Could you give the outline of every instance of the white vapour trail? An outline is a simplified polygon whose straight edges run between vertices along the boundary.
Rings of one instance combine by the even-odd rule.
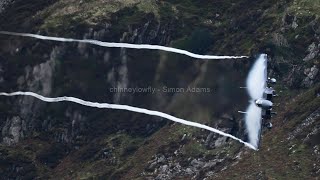
[[[255,147],[258,147],[261,128],[262,113],[262,109],[259,107],[257,107],[254,101],[263,97],[263,94],[266,87],[266,82],[267,78],[266,69],[267,59],[266,54],[261,54],[254,64],[248,75],[246,85],[247,83],[247,90],[252,100],[251,99],[250,105],[249,105],[245,115],[245,122],[248,133],[249,142]]]
[[[203,59],[231,59],[248,58],[248,56],[223,56],[203,55],[196,54],[188,51],[174,48],[157,45],[139,44],[118,43],[108,42],[104,42],[96,40],[86,39],[82,40],[78,39],[65,38],[57,37],[53,37],[40,35],[27,33],[20,33],[4,31],[0,31],[0,34],[19,36],[30,37],[38,39],[45,40],[64,42],[72,42],[87,43],[104,47],[117,48],[122,48],[141,49],[160,50],[170,52],[186,55],[194,58]]]
[[[78,98],[72,97],[66,97],[48,98],[32,92],[19,92],[7,93],[1,92],[0,96],[31,96],[46,102],[58,102],[67,101],[77,103],[86,106],[98,108],[116,109],[121,110],[125,110],[155,116],[161,117],[179,123],[186,125],[200,128],[208,130],[221,135],[224,136],[231,138],[238,141],[242,143],[248,147],[253,149],[256,150],[256,148],[250,144],[238,138],[211,127],[198,123],[189,121],[166,114],[165,113],[151,110],[124,105],[113,104],[103,103],[91,102],[83,100]]]

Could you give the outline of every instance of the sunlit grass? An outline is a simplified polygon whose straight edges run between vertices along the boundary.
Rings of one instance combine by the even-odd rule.
[[[311,15],[313,14],[320,15],[320,0],[294,0],[293,4],[290,8],[289,6],[289,12],[292,12],[298,15],[306,16],[307,15]]]
[[[38,13],[36,16],[43,17],[46,19],[41,27],[44,29],[57,27],[62,26],[66,26],[67,21],[77,21],[77,23],[84,23],[90,25],[97,25],[101,20],[110,18],[111,14],[116,12],[126,7],[132,7],[136,6],[139,11],[146,13],[152,13],[157,17],[159,16],[158,9],[157,5],[154,0],[145,1],[139,0],[121,0],[123,1],[115,0],[111,0],[107,1],[101,0],[85,0],[81,2],[72,0],[67,0],[65,1],[59,1],[53,5],[46,9]]]

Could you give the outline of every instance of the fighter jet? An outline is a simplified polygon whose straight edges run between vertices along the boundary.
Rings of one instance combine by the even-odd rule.
[[[272,112],[273,104],[272,100],[275,95],[276,97],[275,90],[270,86],[276,83],[276,79],[272,78],[268,78],[267,73],[267,69],[268,59],[266,54],[261,54],[256,61],[252,67],[247,78],[246,84],[246,88],[251,100],[246,112],[240,111],[238,112],[245,114],[245,122],[248,133],[249,142],[253,145],[258,148],[261,135],[261,131],[263,127],[267,127],[268,129],[272,129],[272,125],[270,121],[275,112]]]

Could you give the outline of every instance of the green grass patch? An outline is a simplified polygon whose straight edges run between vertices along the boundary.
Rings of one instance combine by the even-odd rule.
[[[294,0],[292,5],[289,8],[289,12],[292,12],[299,16],[308,16],[313,14],[320,15],[320,0]]]

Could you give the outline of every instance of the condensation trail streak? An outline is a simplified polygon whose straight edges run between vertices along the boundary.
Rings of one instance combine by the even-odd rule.
[[[175,117],[165,113],[141,108],[134,107],[126,105],[111,104],[105,103],[90,102],[78,98],[72,97],[66,97],[48,98],[32,92],[15,92],[11,93],[0,93],[0,96],[31,96],[46,102],[58,102],[67,101],[72,102],[86,106],[98,108],[116,109],[121,110],[125,110],[140,113],[161,117],[179,123],[186,125],[200,128],[208,130],[221,135],[224,136],[231,138],[242,143],[248,147],[252,149],[257,150],[254,146],[236,137],[216,129],[199,123],[193,122],[188,121],[180,118]]]
[[[248,56],[221,56],[205,55],[201,55],[189,52],[189,51],[168,47],[158,45],[138,44],[118,43],[108,42],[104,42],[96,40],[86,39],[81,40],[79,39],[64,38],[58,37],[45,36],[41,35],[26,33],[20,33],[4,31],[0,31],[0,34],[10,35],[17,36],[30,37],[38,39],[45,40],[64,42],[71,42],[86,43],[101,46],[103,47],[118,48],[143,49],[158,50],[159,50],[176,53],[186,55],[194,58],[203,59],[231,59],[248,58]]]

